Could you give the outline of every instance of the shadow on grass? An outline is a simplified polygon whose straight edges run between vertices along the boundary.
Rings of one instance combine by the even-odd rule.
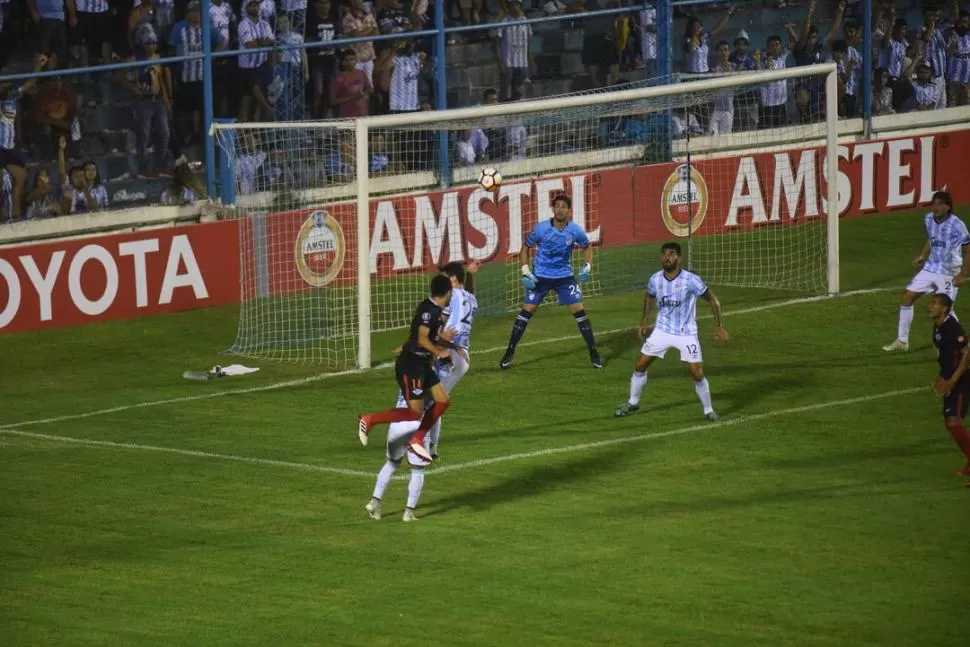
[[[633,459],[634,455],[627,447],[614,447],[603,449],[596,449],[567,462],[554,465],[538,465],[530,467],[513,477],[492,485],[459,493],[430,503],[423,510],[423,516],[428,517],[445,514],[458,509],[470,509],[474,511],[485,511],[493,506],[538,496],[546,492],[591,479],[602,474],[614,473],[621,465]],[[638,461],[641,452],[636,452]]]

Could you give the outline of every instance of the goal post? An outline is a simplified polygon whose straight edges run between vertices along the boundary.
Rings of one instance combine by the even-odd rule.
[[[228,161],[226,172],[234,179],[231,200],[239,222],[242,276],[239,326],[232,352],[247,356],[321,364],[331,368],[368,368],[391,357],[379,333],[406,327],[436,268],[451,261],[480,261],[476,290],[481,314],[506,313],[523,301],[517,258],[527,232],[541,219],[551,217],[553,196],[566,193],[573,202],[573,219],[586,229],[595,248],[592,279],[581,287],[586,298],[640,289],[656,265],[659,242],[684,238],[686,262],[712,284],[819,294],[838,294],[838,183],[826,180],[837,177],[839,81],[835,63],[722,76],[674,84],[444,110],[317,122],[213,124],[212,128]],[[476,185],[481,168],[497,167],[505,181],[492,193]],[[442,144],[453,164],[443,171]]]

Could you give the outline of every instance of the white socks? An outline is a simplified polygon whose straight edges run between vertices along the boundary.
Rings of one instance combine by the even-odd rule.
[[[408,494],[406,507],[414,510],[417,506],[423,489],[425,474],[424,468],[416,468],[412,467],[411,471],[411,475],[408,488]]]
[[[381,500],[388,484],[397,470],[397,465],[390,461],[386,461],[384,465],[379,472],[377,478],[374,490],[372,495],[374,499]]]
[[[630,393],[628,403],[632,406],[638,406],[640,402],[642,392],[648,380],[647,372],[634,372],[631,377],[630,384]]]
[[[914,315],[913,312],[913,306],[900,306],[899,311],[899,318],[897,335],[897,339],[903,342],[908,343],[912,323]]]
[[[705,415],[714,411],[712,403],[708,379],[707,381],[706,377],[695,383],[695,391],[703,407]]]

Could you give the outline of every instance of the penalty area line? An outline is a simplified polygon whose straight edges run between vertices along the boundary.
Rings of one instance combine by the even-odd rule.
[[[24,427],[72,421],[138,409],[199,401],[235,395],[245,395],[308,385],[317,382],[361,373],[365,371],[354,369],[320,374],[269,384],[238,389],[230,389],[200,394],[140,402],[74,414],[69,414],[0,425],[0,431]],[[736,310],[727,310],[722,313],[724,317],[756,313],[781,308],[810,303],[896,290],[896,288],[872,288],[845,292],[837,296],[824,295],[799,298]],[[573,340],[575,335],[521,342],[518,347],[528,347]],[[498,346],[474,351],[471,355],[481,355],[506,351],[506,346]],[[598,337],[628,332],[635,328],[625,327],[596,332]],[[393,363],[388,362],[372,367],[370,371],[384,370],[392,367]],[[698,317],[699,320],[711,319],[710,315]]]
[[[591,442],[517,453],[454,464],[428,470],[428,475],[441,474],[485,467],[494,464],[589,450],[633,442],[654,440],[703,431],[716,431],[725,427],[744,425],[772,418],[864,403],[927,391],[927,387],[913,387],[755,414],[724,419],[717,423],[697,424],[654,433],[646,433]],[[0,430],[0,435],[5,435],[98,448],[105,448],[147,452],[157,452],[197,458],[226,461],[345,476],[374,478],[375,472],[323,466],[307,463],[151,445],[86,439],[5,428]],[[405,475],[395,475],[395,480],[406,479]]]

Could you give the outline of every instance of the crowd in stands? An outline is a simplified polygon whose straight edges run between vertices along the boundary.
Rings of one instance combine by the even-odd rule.
[[[0,0],[0,75],[84,67],[120,61],[145,62],[141,67],[113,72],[92,72],[0,83],[0,222],[97,211],[125,204],[185,204],[207,197],[198,175],[203,155],[203,62],[195,59],[171,65],[151,64],[158,58],[202,52],[202,20],[209,20],[213,51],[277,47],[273,50],[212,59],[215,116],[250,121],[344,118],[437,109],[433,38],[407,38],[408,32],[433,26],[434,1],[423,0],[213,0],[205,18],[197,0]],[[863,55],[860,0],[751,0],[737,3],[713,2],[676,9],[675,70],[682,79],[836,62],[839,70],[839,117],[860,117],[863,92],[871,92],[875,116],[970,104],[970,16],[956,1],[874,0],[873,52]],[[581,34],[579,72],[558,70],[569,82],[566,90],[611,88],[657,76],[656,8],[652,4],[625,0],[445,0],[446,24],[483,27],[449,35],[446,61],[467,68],[462,52],[490,50],[484,83],[448,104],[495,103],[554,94],[563,86],[541,85],[552,74],[539,63],[560,58],[549,32],[520,21],[537,15],[564,14],[556,28]],[[824,80],[808,76],[801,80],[719,92],[703,104],[673,111],[672,134],[720,134],[823,120]],[[455,133],[456,163],[525,158],[532,132],[522,124]],[[270,184],[288,171],[272,164],[279,153],[251,140],[241,143],[236,175],[243,192]],[[414,135],[375,136],[370,164],[373,173],[402,171],[400,150],[435,147]],[[318,167],[306,172],[318,181],[352,174],[354,150],[342,140],[321,155]],[[612,123],[596,145],[643,140],[654,133]],[[601,18],[569,19],[571,13],[626,6],[630,12]],[[347,47],[305,45],[378,35],[400,35],[395,39],[358,42]],[[862,70],[872,60],[872,88],[862,88]],[[760,43],[749,37],[756,12]],[[786,17],[797,10],[798,22]]]

